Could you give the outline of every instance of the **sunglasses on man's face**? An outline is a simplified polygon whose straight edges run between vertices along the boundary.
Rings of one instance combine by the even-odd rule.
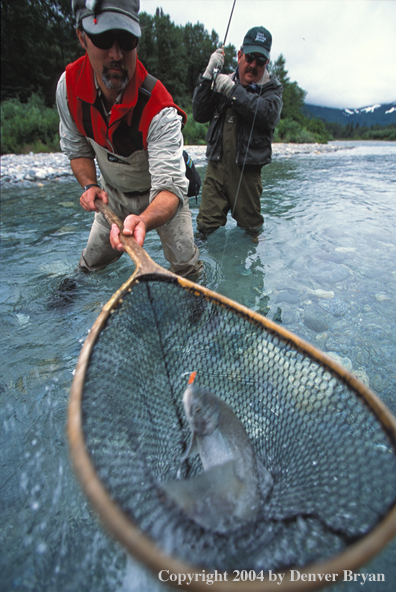
[[[138,38],[130,33],[126,31],[122,30],[111,30],[100,34],[92,35],[85,32],[95,47],[103,50],[107,50],[113,47],[116,40],[121,50],[126,51],[130,51],[136,48],[138,44]]]
[[[267,58],[263,57],[265,56],[259,57],[251,53],[247,54],[245,52],[245,58],[248,64],[253,63],[254,60],[256,60],[256,64],[259,68],[260,67],[264,66],[267,62]]]

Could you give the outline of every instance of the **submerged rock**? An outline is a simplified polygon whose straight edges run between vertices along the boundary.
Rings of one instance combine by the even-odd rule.
[[[379,302],[389,300],[391,300],[391,297],[388,295],[384,293],[376,293],[375,295],[375,299]]]
[[[348,371],[350,372],[352,369],[352,363],[350,359],[346,357],[342,357],[338,354],[336,352],[330,351],[332,352],[327,352],[327,355],[331,357],[335,362],[342,366]]]
[[[311,294],[323,299],[330,299],[334,298],[335,294],[334,291],[328,291],[321,289],[317,289],[313,290],[308,288],[308,292]]]
[[[338,317],[342,316],[346,313],[348,309],[348,305],[341,300],[337,298],[332,298],[334,299],[319,301],[319,306],[327,312],[331,313],[334,316]]]
[[[320,285],[332,287],[337,283],[345,280],[350,277],[351,272],[345,265],[341,264],[332,263],[329,261],[324,264],[320,269],[313,270],[312,274],[312,278]]]
[[[299,290],[295,289],[290,289],[286,290],[280,290],[279,292],[276,296],[275,303],[284,302],[291,304],[298,304],[300,300],[300,294]]]
[[[323,321],[322,320],[317,318],[310,315],[304,315],[303,320],[304,324],[310,329],[318,333],[322,333],[328,329],[328,325]]]

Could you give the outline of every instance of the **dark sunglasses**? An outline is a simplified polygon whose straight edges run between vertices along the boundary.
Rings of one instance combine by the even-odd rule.
[[[245,58],[248,64],[253,63],[254,60],[256,60],[256,64],[259,68],[260,67],[264,66],[267,62],[267,58],[263,57],[257,57],[256,55],[249,53],[250,54],[245,53]]]
[[[89,38],[95,47],[103,50],[107,50],[113,47],[116,40],[121,50],[126,51],[130,51],[136,48],[138,44],[138,38],[124,30],[110,30],[96,35],[89,34],[85,31],[86,34]]]

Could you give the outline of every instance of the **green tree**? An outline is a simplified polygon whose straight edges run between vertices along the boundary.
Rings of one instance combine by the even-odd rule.
[[[188,22],[184,27],[175,25],[170,19],[170,15],[166,15],[158,8],[154,17],[144,12],[139,15],[142,31],[142,35],[139,42],[138,51],[139,58],[150,73],[161,80],[172,95],[176,103],[187,110],[191,110],[191,101],[193,93],[199,74],[204,71],[211,54],[219,45],[219,35],[213,30],[210,35],[201,23],[192,24]],[[225,47],[225,61],[224,72],[231,72],[235,67],[235,47],[231,44]]]
[[[330,135],[326,129],[325,125],[324,124],[320,119],[313,118],[309,120],[308,121],[306,127],[309,132],[311,132],[317,136],[321,137],[326,138],[328,139]]]
[[[213,29],[210,35],[202,23],[197,23],[194,25],[187,23],[184,27],[184,48],[188,71],[187,78],[190,101],[199,76],[204,72],[211,55],[220,45],[219,36]],[[237,65],[235,56],[236,52],[235,46],[230,44],[224,47],[225,57],[222,73],[230,73],[234,71]]]
[[[18,97],[25,102],[32,93],[38,92],[44,96],[47,105],[54,104],[54,96],[57,80],[67,64],[77,58],[81,53],[74,29],[74,21],[69,0],[1,0],[1,99],[12,97]]]
[[[183,40],[185,55],[185,59],[187,63],[187,83],[189,91],[193,90],[196,84],[199,74],[203,72],[206,66],[211,53],[216,49],[218,42],[218,36],[213,30],[210,36],[203,25],[199,23],[194,24],[188,23],[184,26],[183,36]]]
[[[274,63],[270,62],[269,69],[270,73],[276,76],[283,86],[283,95],[282,93],[283,106],[281,114],[281,120],[275,132],[274,139],[278,141],[303,143],[310,142],[315,142],[326,143],[330,137],[330,133],[321,120],[313,118],[308,118],[304,113],[304,101],[307,93],[299,86],[297,82],[291,82],[286,69],[286,60],[281,53]]]
[[[161,9],[157,9],[155,17],[143,12],[139,16],[142,29],[142,35],[139,41],[138,52],[139,58],[151,74],[160,79],[176,101],[187,94],[187,66],[184,58],[183,45],[183,32],[181,27],[175,25],[170,19],[169,15],[164,15]]]
[[[303,107],[306,94],[306,91],[300,88],[296,82],[291,82],[286,69],[285,68],[286,61],[283,55],[281,53],[273,64],[270,63],[269,70],[271,74],[274,74],[283,85],[283,94],[282,98],[283,102],[283,107],[281,115],[281,119],[291,119],[302,124],[306,123],[306,119],[302,112]]]

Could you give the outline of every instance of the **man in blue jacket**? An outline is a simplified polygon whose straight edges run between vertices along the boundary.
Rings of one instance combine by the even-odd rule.
[[[193,98],[193,117],[199,123],[210,122],[207,137],[207,156],[209,160],[202,188],[202,199],[197,220],[198,230],[205,234],[225,225],[229,210],[238,225],[248,230],[259,230],[264,220],[261,214],[260,199],[262,192],[261,167],[271,161],[271,144],[275,127],[279,123],[282,107],[282,84],[267,71],[272,40],[270,32],[263,27],[254,27],[247,32],[241,48],[238,52],[238,66],[235,72],[229,75],[221,74],[213,75],[215,69],[221,69],[224,63],[224,49],[218,49],[212,54],[205,72],[199,79]]]

